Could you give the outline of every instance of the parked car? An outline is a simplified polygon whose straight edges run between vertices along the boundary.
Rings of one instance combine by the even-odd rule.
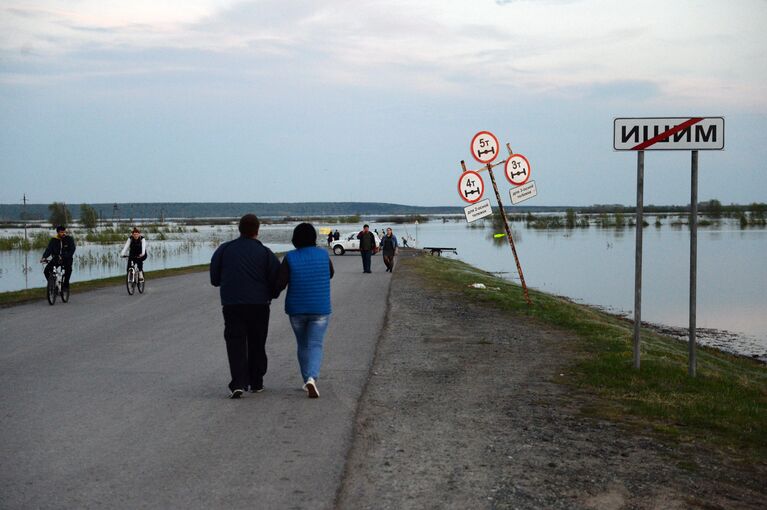
[[[351,233],[342,234],[339,240],[334,240],[331,244],[331,249],[335,255],[344,255],[345,252],[359,252],[359,241],[357,238],[358,232],[353,232]],[[380,244],[380,240],[374,234],[376,247],[378,248]]]

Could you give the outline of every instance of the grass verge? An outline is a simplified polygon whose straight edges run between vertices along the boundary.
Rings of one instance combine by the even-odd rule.
[[[0,293],[0,306],[10,306],[31,301],[42,300],[46,298],[44,286],[32,289],[4,292]],[[125,275],[111,277],[81,282],[72,282],[70,286],[70,293],[74,294],[87,291],[125,283]],[[153,279],[205,271],[209,269],[209,264],[201,264],[190,266],[150,271],[145,272],[146,278],[149,286]]]
[[[457,293],[474,302],[495,306],[504,313],[522,314],[572,333],[578,341],[572,347],[574,355],[567,383],[599,397],[586,412],[600,417],[653,429],[667,437],[682,442],[702,442],[727,451],[737,458],[760,462],[767,462],[767,367],[757,361],[730,355],[714,349],[698,347],[697,378],[688,377],[687,344],[646,329],[642,329],[641,370],[633,370],[633,325],[625,320],[584,305],[580,305],[559,297],[530,290],[533,306],[527,307],[521,287],[456,260],[424,256],[402,262],[414,264],[415,271],[432,284]],[[482,283],[497,290],[478,290],[468,286],[473,283]]]

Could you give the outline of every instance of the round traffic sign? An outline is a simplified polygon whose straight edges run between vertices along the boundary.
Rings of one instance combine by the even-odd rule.
[[[484,191],[484,184],[480,175],[474,171],[466,171],[459,177],[458,188],[459,194],[463,200],[470,203],[474,203],[480,200]]]
[[[530,177],[531,171],[531,167],[529,161],[522,154],[514,154],[508,158],[505,164],[505,174],[507,178],[512,185],[519,186],[526,183]]]
[[[471,152],[473,157],[479,162],[483,164],[491,163],[492,161],[496,159],[499,153],[499,142],[495,135],[487,131],[481,131],[473,137],[471,144]]]

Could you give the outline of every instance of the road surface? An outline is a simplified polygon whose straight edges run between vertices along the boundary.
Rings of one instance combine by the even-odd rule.
[[[283,309],[284,295],[273,303],[268,342],[269,367],[263,394],[246,393],[242,400],[227,399],[229,378],[218,293],[203,273],[147,281],[146,294],[128,296],[123,285],[72,295],[69,303],[52,306],[43,301],[0,310],[0,508],[331,508],[352,438],[354,412],[366,380],[385,315],[390,277],[378,256],[373,258],[373,274],[362,274],[359,256],[332,257],[337,272],[332,282],[333,315],[326,337],[325,357],[319,385],[321,399],[306,399],[295,355],[295,340]]]

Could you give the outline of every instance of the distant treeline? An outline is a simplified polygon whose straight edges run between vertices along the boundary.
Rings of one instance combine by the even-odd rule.
[[[86,204],[95,210],[100,220],[116,220],[149,219],[161,221],[173,218],[237,218],[247,213],[253,213],[259,216],[276,218],[291,217],[351,216],[370,215],[400,215],[459,214],[463,210],[459,207],[427,207],[385,203],[365,202],[302,202],[298,203],[106,203]],[[25,209],[21,204],[0,204],[0,221],[39,220],[47,220],[50,216],[49,204],[27,204]],[[80,220],[81,204],[66,204],[73,220]]]
[[[430,207],[374,202],[300,202],[296,203],[104,203],[89,204],[85,209],[81,204],[59,204],[65,207],[69,219],[80,220],[82,210],[94,211],[100,221],[140,219],[163,221],[174,218],[192,219],[197,218],[237,218],[246,213],[253,213],[264,218],[299,218],[331,216],[355,218],[377,216],[392,217],[398,215],[417,216],[421,215],[462,214],[463,206],[434,206]],[[589,206],[505,206],[510,214],[576,211],[580,213],[635,213],[635,207],[618,204],[598,204]],[[17,222],[22,220],[45,221],[51,219],[51,204],[0,204],[0,222]],[[699,203],[699,212],[713,216],[723,215],[727,216],[749,211],[763,211],[767,205],[763,203],[723,205],[716,199]],[[690,206],[658,206],[653,204],[644,206],[645,213],[679,213],[689,211]]]

